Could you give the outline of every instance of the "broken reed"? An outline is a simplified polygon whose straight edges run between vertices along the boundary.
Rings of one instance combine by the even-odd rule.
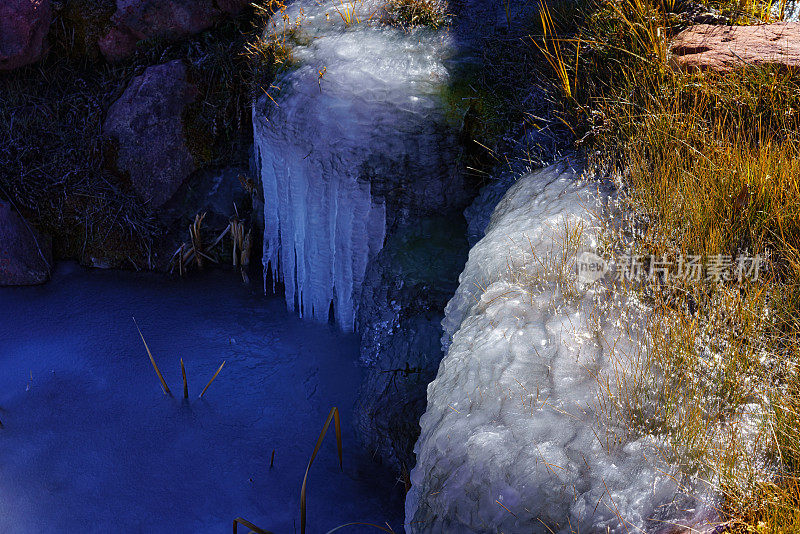
[[[202,269],[204,259],[217,263],[216,259],[210,255],[212,250],[220,243],[226,235],[230,234],[232,243],[232,263],[234,267],[238,266],[244,283],[249,283],[248,271],[252,246],[252,228],[247,229],[245,224],[236,217],[231,218],[227,227],[206,247],[202,239],[202,223],[207,213],[203,212],[196,215],[194,223],[189,228],[190,243],[182,243],[170,259],[171,271],[172,273],[177,265],[181,277],[193,261],[198,269]]]
[[[182,357],[180,360],[183,383],[183,386],[184,398],[188,400],[188,385],[186,373],[184,363]]]
[[[252,523],[240,517],[233,520],[233,534],[238,534],[238,526],[239,524],[251,530],[250,534],[254,533],[259,534],[273,534],[272,532],[262,529],[258,527]]]
[[[327,418],[308,463],[301,489],[300,503],[301,507],[301,534],[305,534],[306,530],[306,518],[307,514],[306,495],[307,482],[310,469],[319,450],[332,420],[333,420],[335,428],[335,434],[340,468],[343,472],[342,442],[339,412],[337,407],[333,407],[330,412]]]
[[[135,318],[132,317],[147,352],[152,365],[158,377],[165,395],[173,396],[162,374],[159,369],[149,348]],[[183,390],[184,398],[188,398],[188,382],[183,360],[181,357],[180,361],[183,384]],[[202,391],[198,398],[202,398],[210,386],[217,377],[226,363],[224,360]],[[0,428],[2,428],[1,423]]]
[[[215,380],[222,369],[226,362],[227,361],[223,361],[211,379],[202,391],[200,395],[199,394],[199,398],[202,398],[206,391],[214,381]]]
[[[152,365],[160,381],[163,390],[165,395],[172,395],[170,390],[164,379],[162,374],[159,369],[138,325],[136,322],[135,318],[132,317],[133,320],[139,333],[147,352]]]
[[[300,500],[301,510],[301,534],[305,534],[306,530],[307,508],[306,492],[309,472],[317,454],[321,448],[322,443],[329,427],[331,422],[334,422],[336,442],[340,469],[343,471],[343,452],[339,411],[337,407],[332,407],[310,457],[304,477],[301,489],[301,496]],[[395,533],[387,523],[387,527],[365,522],[350,522],[336,527],[326,533],[329,534],[346,527],[359,525],[372,527],[391,534]],[[264,533],[272,534],[264,530],[241,518],[236,518],[233,523],[233,533],[237,533],[238,523],[252,530],[258,534]],[[275,454],[273,449],[270,465],[272,467]]]

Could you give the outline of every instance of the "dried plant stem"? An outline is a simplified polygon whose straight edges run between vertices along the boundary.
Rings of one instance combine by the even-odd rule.
[[[194,223],[189,228],[190,237],[195,254],[195,258],[198,268],[202,269],[203,265],[202,257],[209,258],[203,252],[203,245],[201,233],[202,222],[206,215],[206,213],[204,212],[196,215]]]
[[[244,283],[249,283],[249,278],[247,272],[249,265],[252,243],[252,229],[250,229],[245,236],[242,245],[241,250],[240,267],[242,278]]]
[[[149,357],[152,365],[161,383],[161,385],[165,395],[172,395],[170,390],[165,381],[163,377],[145,340],[136,320],[132,317],[138,331],[145,347]]]
[[[341,431],[339,412],[337,407],[333,407],[328,416],[311,455],[302,484],[300,501],[301,507],[301,534],[305,534],[306,530],[306,517],[307,513],[306,492],[308,476],[310,469],[317,454],[321,447],[324,438],[332,420],[334,421],[335,431],[340,468],[343,470]]]
[[[238,534],[238,525],[240,524],[245,527],[249,529],[257,534],[273,534],[272,532],[262,529],[256,526],[252,523],[242,518],[236,518],[233,522],[233,534]]]
[[[227,361],[223,361],[211,379],[202,391],[200,395],[199,394],[199,398],[202,398],[204,394],[212,383],[213,383],[216,378],[222,369],[226,362]]]
[[[184,363],[182,359],[182,357],[180,361],[181,365],[181,369],[183,381],[183,388],[184,398],[188,400],[188,385],[186,373]]]

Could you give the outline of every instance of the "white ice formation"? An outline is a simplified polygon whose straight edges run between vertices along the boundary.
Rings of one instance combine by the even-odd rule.
[[[421,436],[416,446],[417,465],[411,474],[412,487],[406,502],[406,531],[424,533],[641,532],[656,532],[698,514],[693,503],[680,492],[677,471],[657,458],[658,438],[631,436],[604,417],[600,384],[612,384],[627,373],[640,354],[637,330],[641,308],[610,290],[603,281],[583,285],[576,280],[576,254],[596,245],[596,210],[602,210],[606,196],[597,183],[583,181],[564,163],[521,177],[497,205],[484,238],[473,247],[456,293],[446,308],[444,343],[447,350],[435,380],[428,387],[428,408],[421,420]]]
[[[292,65],[254,105],[254,141],[263,188],[265,226],[263,260],[266,273],[271,271],[274,280],[284,282],[287,307],[306,317],[327,321],[332,305],[337,323],[346,330],[353,330],[361,285],[368,262],[382,247],[389,221],[396,203],[386,200],[402,188],[400,181],[417,179],[423,172],[439,172],[442,165],[436,146],[443,144],[434,130],[440,111],[441,89],[448,77],[442,61],[449,47],[438,33],[424,29],[407,32],[375,23],[380,2],[367,0],[355,2],[300,0],[274,18],[271,32],[285,32]],[[420,204],[433,192],[408,188],[401,194],[418,194]]]

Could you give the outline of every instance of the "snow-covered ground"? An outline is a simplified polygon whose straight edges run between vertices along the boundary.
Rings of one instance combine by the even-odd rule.
[[[389,522],[398,529],[402,505],[387,496],[396,481],[380,472],[366,472],[351,433],[350,415],[359,378],[357,340],[327,325],[304,322],[287,312],[281,298],[265,299],[259,292],[243,287],[234,274],[216,273],[173,282],[156,275],[90,271],[65,263],[46,286],[27,288],[0,288],[0,438],[0,532],[12,534],[35,532],[62,533],[86,532],[177,533],[230,532],[232,519],[239,515],[275,533],[299,532],[299,491],[306,463],[331,406],[341,408],[344,437],[344,473],[339,472],[334,438],[330,431],[309,476],[309,532],[320,533],[349,521]],[[137,320],[174,396],[164,396],[131,317]],[[185,361],[191,398],[183,400],[179,358]],[[222,361],[228,361],[202,400],[197,397]],[[274,449],[274,468],[268,466]]]
[[[584,183],[567,163],[522,176],[507,192],[494,211],[484,238],[471,251],[457,291],[446,309],[444,344],[448,350],[435,380],[428,386],[428,408],[421,420],[422,434],[416,446],[417,464],[411,475],[412,487],[406,502],[406,528],[415,533],[631,532],[644,530],[656,532],[701,514],[692,501],[680,493],[678,472],[658,459],[658,438],[631,436],[606,417],[603,400],[609,401],[619,378],[630,373],[640,354],[638,327],[642,314],[635,302],[608,290],[607,283],[583,284],[576,279],[576,255],[597,246],[597,213],[602,217],[605,194],[597,183]]]

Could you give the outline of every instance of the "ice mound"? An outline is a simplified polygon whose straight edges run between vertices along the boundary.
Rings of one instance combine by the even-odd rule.
[[[440,126],[445,120],[439,96],[448,74],[442,62],[450,51],[444,36],[423,28],[407,32],[377,24],[380,2],[302,1],[293,3],[283,16],[275,16],[270,31],[280,32],[291,26],[286,43],[291,48],[292,66],[254,106],[255,145],[263,185],[265,226],[263,264],[272,271],[273,279],[284,281],[287,306],[303,316],[327,321],[332,303],[336,322],[346,330],[353,330],[361,285],[368,262],[381,249],[388,226],[408,216],[403,206],[425,207],[446,197],[452,184],[446,179],[452,166],[451,134]]]
[[[406,529],[415,533],[453,533],[609,532],[660,531],[695,514],[693,502],[680,491],[683,481],[677,471],[659,460],[656,437],[634,438],[604,418],[599,384],[614,384],[614,377],[626,373],[639,354],[637,308],[601,283],[578,284],[575,256],[585,248],[596,246],[596,210],[602,210],[607,196],[596,183],[583,182],[566,163],[524,176],[511,187],[495,209],[484,238],[472,248],[457,291],[446,309],[444,343],[448,350],[435,379],[428,387],[428,408],[421,420],[422,435],[416,445],[417,465],[410,475],[413,485],[406,502]]]

